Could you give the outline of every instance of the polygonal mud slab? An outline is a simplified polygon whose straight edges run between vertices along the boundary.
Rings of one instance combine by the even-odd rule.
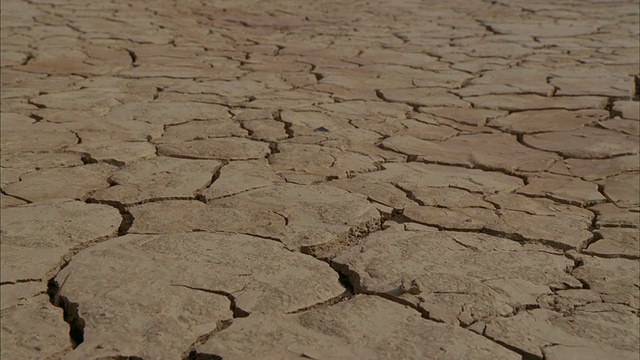
[[[244,107],[259,108],[267,110],[274,109],[291,109],[304,108],[315,105],[319,103],[331,103],[332,101],[328,94],[319,92],[314,92],[295,89],[290,91],[281,91],[275,92],[265,95],[261,95],[255,98],[249,98],[253,100],[240,103],[239,105]],[[315,82],[315,77],[311,74],[299,74],[298,80],[301,80],[303,86]]]
[[[239,233],[256,236],[279,241],[290,231],[287,226],[286,218],[271,209],[266,209],[254,206],[248,202],[244,202],[232,207],[222,205],[218,206],[215,202],[211,205],[207,205],[199,201],[173,201],[169,200],[142,204],[128,209],[135,219],[128,233],[136,234],[161,234],[191,232],[212,232]]]
[[[0,135],[0,142],[2,146],[3,155],[18,152],[35,152],[54,151],[78,143],[78,138],[72,132],[66,129],[63,125],[48,123],[34,123],[34,120],[26,116],[15,114],[2,113],[2,131]]]
[[[35,57],[22,67],[21,70],[31,72],[66,75],[78,74],[87,75],[97,75],[113,73],[130,67],[131,60],[125,49],[102,48],[101,53],[98,53],[98,59],[92,59],[83,51],[61,48],[53,48],[51,49],[46,49],[36,52]]]
[[[500,234],[513,235],[529,240],[535,240],[543,243],[562,248],[576,247],[580,246],[593,237],[589,231],[594,215],[589,211],[576,206],[561,204],[545,199],[534,199],[519,195],[502,193],[485,197],[485,200],[494,204],[500,209],[496,213],[499,217],[498,221],[488,224],[487,228]]]
[[[414,53],[401,51],[392,49],[374,48],[370,49],[363,50],[356,58],[350,60],[356,63],[367,64],[369,63],[374,64],[395,64],[415,67],[419,67],[438,62],[436,57],[421,53]]]
[[[640,206],[640,173],[636,172],[632,172],[628,173],[625,173],[608,178],[604,181],[604,194],[608,197],[618,206],[624,208],[636,207]]]
[[[29,281],[14,283],[8,282],[2,283],[0,290],[0,311],[4,311],[5,309],[13,307],[28,299],[32,298],[38,295],[47,294],[47,284],[43,281]]]
[[[420,206],[432,206],[442,208],[481,208],[494,210],[496,206],[484,200],[484,195],[452,187],[447,188],[441,187],[421,187],[411,183],[400,183],[396,185],[409,194]],[[407,186],[406,188],[402,186]]]
[[[415,205],[415,203],[407,197],[407,194],[390,183],[361,180],[357,177],[352,179],[338,179],[327,183],[327,185],[332,186],[354,193],[358,193],[367,196],[368,199],[378,203],[398,209],[402,209],[408,206]]]
[[[445,90],[437,88],[400,88],[398,89],[384,89],[379,91],[381,97],[387,101],[392,102],[404,103],[414,106],[449,107],[456,107],[467,108],[471,107],[470,103],[462,100],[457,96]]]
[[[616,228],[606,227],[595,231],[601,238],[594,243],[590,244],[583,252],[596,255],[608,257],[640,258],[640,231],[636,228]]]
[[[355,71],[344,74],[329,74],[321,79],[320,84],[338,86],[345,88],[354,89],[362,91],[368,90],[373,91],[380,88],[392,86],[400,88],[407,88],[412,86],[410,79],[398,77],[390,79],[383,79],[376,77],[374,73],[370,71]]]
[[[152,101],[162,89],[173,81],[167,78],[156,81],[149,81],[132,79],[128,79],[116,76],[92,76],[72,83],[79,88],[90,88],[95,89],[109,93],[123,93],[129,96],[120,100],[124,102],[129,102],[145,100]],[[104,46],[100,45],[91,46],[92,51],[99,50],[104,51]],[[99,19],[95,19],[86,18],[82,20],[95,21]],[[66,79],[66,77],[61,77],[61,79]],[[130,55],[127,55],[131,61]]]
[[[11,66],[22,65],[27,59],[27,54],[25,53],[5,51],[6,52],[2,52],[0,60],[2,62],[2,66]]]
[[[585,127],[567,132],[557,132],[529,135],[525,135],[523,140],[527,145],[537,149],[556,152],[565,157],[585,159],[598,159],[624,155],[637,154],[639,149],[638,140],[632,136],[623,134],[616,131],[595,128],[593,127]]]
[[[351,120],[352,125],[356,126],[360,129],[364,129],[369,131],[373,131],[381,136],[389,136],[406,129],[400,122],[393,118],[359,117],[355,115],[350,116],[355,119]]]
[[[210,81],[191,82],[184,85],[171,87],[165,91],[170,92],[193,94],[214,94],[226,98],[231,101],[239,99],[249,98],[248,97],[267,92],[271,90],[268,85],[260,82],[249,80],[223,81],[219,80],[208,80]]]
[[[121,105],[121,101],[131,98],[132,95],[118,92],[107,92],[96,89],[85,88],[83,89],[48,94],[44,94],[31,98],[30,102],[40,107],[67,110],[77,110],[84,111],[90,109],[99,113],[103,114],[115,107]]]
[[[280,140],[287,139],[288,135],[285,128],[285,124],[282,122],[271,120],[251,120],[251,121],[242,121],[242,127],[248,131],[251,139],[261,141],[271,141],[275,142]]]
[[[124,120],[135,120],[147,122],[153,124],[161,124],[165,125],[185,123],[192,120],[210,120],[229,119],[231,116],[227,108],[219,105],[194,102],[178,102],[174,103],[168,102],[153,102],[149,103],[131,103],[119,106],[110,111],[106,116],[106,119],[111,121]]]
[[[582,286],[580,282],[566,273],[566,266],[572,266],[573,262],[562,256],[532,249],[528,250],[516,242],[483,234],[472,234],[464,232],[402,231],[388,230],[370,235],[353,248],[338,255],[333,261],[334,265],[349,276],[357,292],[382,294],[413,305],[430,318],[447,323],[468,325],[485,317],[513,315],[519,308],[537,305],[538,297],[544,294],[550,294],[553,289]]]
[[[598,360],[613,357],[622,360],[636,360],[640,354],[636,352],[619,350],[601,346],[595,347],[588,346],[580,347],[561,345],[554,345],[556,344],[547,346],[542,349],[543,358],[549,360]]]
[[[441,229],[458,231],[481,230],[488,226],[487,225],[498,221],[498,217],[494,209],[478,208],[470,208],[460,207],[448,208],[432,206],[408,206],[403,212],[404,217],[411,221],[430,226],[434,226]]]
[[[589,208],[597,214],[597,225],[601,227],[603,226],[622,227],[629,227],[636,228],[640,227],[640,209],[638,208],[624,209],[610,203],[606,203],[593,206]]]
[[[589,211],[571,205],[559,204],[547,199],[536,199],[514,194],[478,194],[454,188],[438,187],[425,187],[421,182],[401,182],[396,185],[412,196],[420,206],[410,205],[404,209],[403,214],[408,220],[447,230],[463,230],[490,231],[519,241],[538,242],[562,248],[575,248],[582,245],[593,237],[589,230],[592,223],[593,214]]]
[[[424,140],[408,135],[394,135],[383,140],[379,145],[384,149],[401,153],[415,158],[421,160],[439,164],[454,165],[458,165],[466,167],[471,167],[473,165],[468,157],[467,149],[461,149],[447,146],[447,142],[439,142]]]
[[[224,120],[216,120],[194,121],[173,125],[166,127],[164,134],[159,138],[154,141],[154,143],[178,143],[186,141],[199,140],[220,137],[243,137],[248,135],[247,131],[241,128],[240,123],[225,118]]]
[[[374,171],[378,169],[377,165],[383,161],[382,157],[364,155],[354,152],[340,150],[323,146],[295,144],[286,144],[280,143],[278,146],[278,152],[270,155],[268,159],[272,168],[277,171],[291,171],[323,176],[328,177],[336,177],[341,178],[349,176],[353,173],[358,173]]]
[[[519,44],[502,42],[502,41],[493,42],[485,40],[480,40],[476,38],[471,38],[468,43],[462,39],[462,44],[464,47],[464,52],[472,56],[483,57],[499,57],[520,58],[533,52],[532,49],[529,49]]]
[[[593,76],[588,78],[580,77],[555,77],[550,79],[550,84],[557,88],[556,95],[564,96],[565,95],[595,95],[615,97],[621,98],[629,96],[631,88],[634,86],[633,81],[630,77],[620,78],[610,76],[602,77]]]
[[[128,235],[102,243],[77,254],[71,263],[56,276],[55,281],[59,286],[66,281],[59,291],[66,307],[77,307],[77,315],[84,323],[84,342],[70,355],[69,359],[84,359],[124,354],[146,358],[183,358],[189,351],[190,345],[200,337],[216,330],[224,321],[254,313],[274,314],[294,311],[328,300],[341,294],[345,289],[338,283],[338,275],[326,264],[303,254],[287,251],[282,245],[275,242],[244,235],[194,233],[157,236],[151,235]]]
[[[464,100],[470,102],[477,108],[483,108],[497,110],[507,110],[512,111],[517,110],[558,109],[576,110],[585,109],[604,109],[607,103],[607,97],[586,96],[564,97],[546,97],[538,95],[487,95],[462,98]]]
[[[341,101],[375,101],[379,99],[376,95],[375,90],[371,89],[349,88],[338,85],[324,83],[320,83],[309,87],[315,90],[322,91],[332,93],[332,97]]]
[[[353,155],[364,155],[374,159],[384,158],[388,161],[403,161],[405,156],[401,154],[384,150],[374,145],[383,137],[378,133],[372,130],[357,128],[348,128],[330,132],[321,127],[314,129],[312,134],[307,131],[304,136],[298,136],[299,129],[292,127],[291,130],[295,132],[294,137],[279,144],[288,143],[313,144],[331,148],[335,151],[339,150],[343,152],[342,158],[337,163],[344,165],[344,160],[354,161],[358,158]],[[355,154],[350,156],[349,152]]]
[[[340,189],[328,186],[306,186],[291,184],[278,184],[247,191],[230,196],[210,201],[207,205],[197,202],[162,202],[141,205],[130,209],[135,219],[130,231],[140,233],[161,233],[166,232],[203,231],[212,232],[219,231],[249,234],[273,239],[283,242],[289,249],[299,249],[304,252],[316,255],[322,254],[327,256],[354,244],[362,236],[379,229],[381,218],[377,209],[367,201],[363,195],[350,193]],[[169,215],[173,218],[171,222],[161,221]]]
[[[79,153],[95,161],[108,163],[120,166],[132,163],[139,160],[156,157],[156,149],[154,145],[144,141],[128,142],[106,141],[104,142],[86,142],[66,147],[65,151]]]
[[[216,68],[212,68],[203,64],[198,65],[192,62],[187,66],[171,66],[170,64],[164,65],[151,64],[147,65],[146,64],[120,72],[120,75],[133,78],[162,78],[167,77],[170,73],[170,77],[176,79],[196,79],[205,78],[209,79],[232,80],[245,74],[234,66],[223,66]],[[157,40],[167,44],[171,39],[165,36],[162,40]],[[210,99],[211,95],[206,97]]]
[[[459,167],[419,163],[415,162],[410,163],[386,163],[381,165],[383,170],[370,173],[357,175],[356,179],[360,180],[386,182],[394,184],[407,184],[413,184],[417,187],[432,187],[443,188],[452,187],[465,189],[471,192],[488,193],[492,193],[501,191],[509,192],[525,185],[520,178],[510,176],[497,172],[492,172],[475,169],[467,169]]]
[[[632,260],[619,258],[608,259],[589,256],[577,256],[578,260],[582,262],[582,265],[573,270],[572,275],[581,281],[585,283],[588,288],[598,293],[605,302],[623,304],[637,310],[640,309],[640,294],[634,290],[640,288],[640,271],[637,258]]]
[[[355,116],[358,118],[365,118],[369,121],[369,117],[378,118],[376,117],[402,119],[406,118],[406,114],[411,112],[412,108],[408,105],[396,103],[389,103],[381,101],[346,101],[344,102],[327,104],[323,104],[318,107],[334,113],[339,114],[348,118]]]
[[[108,121],[99,116],[97,120],[88,120],[86,115],[74,114],[76,116],[69,116],[69,120],[73,120],[73,122],[66,122],[64,126],[75,133],[82,140],[82,144],[92,143],[117,142],[145,142],[149,140],[159,138],[164,133],[163,124],[152,124],[142,121],[118,119]]]
[[[492,320],[486,324],[483,334],[487,337],[517,350],[526,356],[542,358],[544,352],[547,347],[556,345],[569,346],[579,351],[586,348],[605,349],[611,358],[622,359],[634,359],[638,357],[637,348],[634,343],[638,336],[638,320],[636,316],[629,312],[623,315],[612,311],[608,314],[591,313],[587,311],[579,311],[574,315],[564,316],[560,313],[542,309],[535,309],[528,311],[524,311],[512,317]]]
[[[516,137],[506,134],[476,134],[459,136],[440,142],[420,140],[411,136],[393,136],[384,140],[381,144],[384,148],[409,155],[430,163],[457,165],[501,170],[510,173],[518,171],[543,171],[560,158],[557,155],[529,148],[517,142]]]
[[[508,114],[506,111],[490,110],[485,109],[467,108],[437,107],[423,107],[418,110],[422,113],[430,114],[457,122],[463,124],[477,126],[484,126],[489,121],[493,119],[505,116]]]
[[[515,137],[504,134],[480,134],[478,135],[460,136],[445,142],[447,146],[459,149],[464,149],[472,164],[477,167],[485,169],[496,169],[505,171],[511,173],[518,171],[541,171],[546,169],[558,159],[555,155],[532,149],[520,144]],[[486,145],[491,143],[491,147]]]
[[[640,102],[636,101],[616,101],[614,103],[613,110],[619,112],[623,118],[635,120],[640,120]]]
[[[376,296],[359,295],[353,298],[334,305],[291,315],[271,316],[256,315],[243,319],[236,319],[228,329],[215,334],[195,350],[198,354],[222,357],[226,359],[262,359],[266,358],[289,359],[299,358],[328,359],[457,359],[519,359],[520,356],[482,337],[451,325],[437,323],[421,318],[419,312]],[[246,339],[251,339],[253,346],[246,346]]]
[[[0,356],[4,359],[58,359],[72,350],[72,344],[69,338],[69,325],[64,322],[62,309],[55,307],[50,303],[48,295],[44,294],[23,300],[12,308],[4,309],[0,314],[0,321],[3,325],[0,329]]]
[[[517,34],[544,38],[545,37],[570,37],[578,35],[586,35],[597,31],[597,24],[587,24],[582,22],[563,19],[553,23],[540,21],[523,23],[521,22],[510,22],[509,20],[495,19],[489,23],[494,30],[502,34]]]
[[[83,129],[87,130],[88,124],[94,124],[99,123],[103,129],[109,128],[114,129],[110,126],[105,126],[105,123],[102,123],[104,114],[109,111],[108,109],[96,108],[86,108],[75,110],[48,108],[39,108],[31,110],[31,114],[42,118],[47,122],[68,125],[68,130],[75,131],[78,127],[81,133]],[[114,122],[107,121],[106,124],[113,124]],[[108,134],[103,133],[102,136],[108,136]]]
[[[599,125],[607,129],[614,130],[627,134],[632,135],[637,137],[640,136],[640,122],[636,120],[631,120],[621,119],[616,117],[616,118],[605,121],[598,122]]]
[[[411,119],[401,120],[401,124],[406,127],[406,129],[395,133],[396,136],[403,135],[412,136],[416,138],[424,140],[443,141],[459,134],[459,131],[451,127],[447,126],[434,125]]]
[[[312,130],[315,129],[324,128],[327,132],[348,129],[353,129],[353,126],[348,123],[348,118],[331,116],[321,112],[315,111],[291,111],[285,110],[280,113],[280,116],[283,121],[294,126],[304,127]]]
[[[161,144],[157,146],[158,154],[171,157],[176,157],[198,159],[237,160],[246,160],[263,158],[270,153],[269,144],[264,142],[255,141],[243,138],[229,137],[231,138],[214,138],[174,143]]]
[[[640,336],[640,320],[637,315],[637,309],[633,309],[627,306],[618,304],[593,302],[577,308],[568,316],[556,319],[553,324],[569,333],[591,340],[594,344],[610,346],[615,348],[638,353],[639,352],[637,340]]]
[[[88,204],[76,201],[63,201],[47,204],[32,204],[2,210],[1,225],[2,231],[1,254],[2,260],[1,282],[14,282],[22,280],[46,280],[52,271],[63,262],[63,256],[69,251],[80,246],[114,236],[121,222],[122,218],[117,210],[106,205]]]
[[[562,313],[570,313],[574,310],[589,304],[602,304],[603,301],[599,294],[592,290],[583,288],[581,289],[574,289],[558,290],[551,294],[543,296],[538,300],[541,308],[549,310],[553,310]]]
[[[93,191],[106,188],[110,185],[107,179],[117,168],[114,166],[103,163],[99,163],[67,168],[56,168],[46,169],[28,174],[21,177],[21,181],[10,184],[2,189],[8,194],[32,201],[45,201],[57,199],[74,199],[83,200],[87,198]]]
[[[629,156],[621,156],[608,159],[570,159],[564,160],[564,173],[580,177],[588,181],[598,180],[625,172],[630,171],[636,171],[640,170],[640,158],[636,155],[631,155]]]
[[[98,201],[114,201],[129,205],[151,200],[166,199],[190,199],[195,198],[197,192],[211,183],[213,176],[222,164],[216,160],[198,160],[161,157],[152,159],[140,161],[125,167],[115,172],[110,179],[112,186],[95,192],[91,198]]]
[[[492,70],[483,72],[482,76],[469,80],[469,85],[457,91],[461,96],[481,95],[486,93],[482,91],[477,91],[480,89],[490,89],[486,94],[499,94],[503,92],[498,89],[509,89],[504,93],[532,93],[549,96],[553,93],[553,87],[547,83],[547,75],[543,70],[518,67],[514,67],[509,69]],[[494,92],[490,90],[498,90]]]
[[[548,176],[544,177],[529,177],[527,185],[516,192],[531,196],[541,197],[545,196],[560,202],[581,206],[586,206],[603,202],[607,200],[598,190],[597,184],[588,182],[572,177]]]
[[[15,168],[40,169],[66,167],[78,166],[83,165],[80,155],[67,153],[31,153],[7,154],[3,153],[2,156],[1,163],[3,168]]]
[[[239,209],[253,206],[274,212],[285,218],[289,230],[281,241],[290,248],[298,248],[304,252],[317,255],[326,252],[332,252],[339,248],[352,245],[360,237],[378,229],[380,225],[380,215],[375,207],[370,204],[363,195],[349,193],[343,190],[327,186],[303,186],[291,184],[282,184],[249,191],[233,196],[211,202],[210,205]]]
[[[600,120],[609,116],[608,112],[603,110],[582,110],[578,111],[556,110],[540,110],[538,111],[525,111],[513,113],[503,118],[494,119],[489,122],[489,126],[496,127],[508,132],[520,134],[524,134],[542,132],[565,131],[573,130],[589,124],[595,123]]]
[[[475,84],[477,81],[473,81],[474,84],[469,84],[463,88],[454,90],[454,93],[464,98],[476,96],[495,95],[504,95],[521,94],[532,93],[525,88],[527,88],[526,84],[509,85],[503,84]],[[553,92],[553,88],[544,84],[535,84],[533,87],[536,94],[546,96]]]
[[[423,74],[422,78],[417,78],[412,81],[414,85],[421,87],[441,87],[458,89],[465,86],[472,77],[470,74],[460,71],[449,69],[445,71],[437,70],[439,71],[423,71],[422,74]],[[387,74],[382,74],[387,78],[393,77],[392,72]],[[444,65],[441,61],[438,65]]]
[[[265,160],[252,160],[250,161],[234,161],[229,163],[221,168],[218,175],[213,184],[206,189],[202,191],[202,195],[208,200],[229,196],[246,191],[276,184],[285,181],[280,177],[270,168]]]

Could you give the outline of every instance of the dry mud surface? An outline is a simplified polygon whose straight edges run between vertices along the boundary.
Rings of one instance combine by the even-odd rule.
[[[640,291],[639,2],[558,0],[428,1],[144,1],[2,0],[1,180],[1,359],[573,359],[639,359]]]

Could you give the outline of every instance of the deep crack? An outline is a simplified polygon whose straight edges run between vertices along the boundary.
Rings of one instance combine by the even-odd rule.
[[[233,315],[233,318],[242,318],[246,317],[250,315],[250,313],[242,309],[237,306],[236,300],[232,293],[227,292],[222,290],[218,290],[210,289],[195,287],[190,286],[181,284],[173,284],[173,286],[177,286],[182,287],[193,290],[198,291],[220,295],[226,297],[230,302],[230,309]]]
[[[84,342],[84,333],[85,323],[84,319],[79,316],[79,304],[71,301],[68,298],[61,295],[62,288],[72,273],[69,273],[62,282],[61,284],[58,284],[55,279],[56,275],[47,282],[48,288],[47,292],[50,298],[51,304],[62,309],[63,311],[64,321],[69,324],[69,335],[73,350],[82,343]]]

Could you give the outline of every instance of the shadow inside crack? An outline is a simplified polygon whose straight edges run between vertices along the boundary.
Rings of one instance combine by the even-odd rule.
[[[63,311],[64,321],[68,323],[70,328],[69,335],[73,350],[82,343],[84,342],[84,335],[85,321],[80,317],[78,312],[79,304],[72,302],[67,298],[60,295],[62,287],[68,278],[68,275],[60,285],[55,281],[55,277],[48,281],[48,296],[49,294],[51,304],[62,309]]]
[[[220,360],[224,359],[221,356],[215,355],[210,354],[198,353],[194,350],[194,351],[190,352],[188,356],[184,359],[187,360]]]

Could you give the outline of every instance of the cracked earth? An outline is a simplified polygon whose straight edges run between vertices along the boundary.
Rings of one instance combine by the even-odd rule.
[[[475,1],[146,1],[2,0],[1,181],[1,358],[8,359],[634,359],[640,357],[640,309],[639,1],[511,0]]]

